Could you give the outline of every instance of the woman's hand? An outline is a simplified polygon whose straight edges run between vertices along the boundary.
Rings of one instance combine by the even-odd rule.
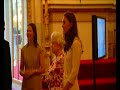
[[[35,73],[34,72],[33,70],[28,70],[26,71],[25,72],[25,73],[24,77],[27,78],[28,78]]]
[[[24,70],[26,71],[20,70],[20,75],[24,77],[24,78],[28,78],[35,72],[32,70]]]
[[[26,71],[20,70],[20,75],[23,76],[24,76],[25,72]]]

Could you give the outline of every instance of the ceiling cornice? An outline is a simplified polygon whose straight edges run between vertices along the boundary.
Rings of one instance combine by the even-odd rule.
[[[88,10],[93,11],[98,9],[98,10],[102,11],[106,11],[107,10],[116,12],[116,5],[112,4],[48,4],[48,11],[50,12],[54,11],[55,12],[60,11],[58,12],[63,11],[69,10],[80,11],[84,11]],[[44,9],[44,4],[43,7]]]

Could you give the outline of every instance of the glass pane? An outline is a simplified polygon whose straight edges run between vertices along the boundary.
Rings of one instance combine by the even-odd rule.
[[[22,33],[23,29],[22,24],[22,11],[21,0],[13,0],[12,4],[13,2],[13,28],[14,34],[13,32],[14,36],[13,39],[14,37],[14,78],[20,80],[18,79],[22,80],[22,78],[19,73],[20,63],[21,48],[22,46]]]
[[[13,39],[14,42],[14,78],[17,79],[18,79],[18,73],[17,60],[17,11],[16,0],[12,0],[13,5],[12,3],[13,7],[13,29],[14,33],[13,31],[14,38],[13,36],[14,40]]]
[[[20,0],[18,0],[17,4],[18,2],[18,53],[19,57],[18,58],[19,61],[18,64],[19,62],[18,67],[19,67],[18,70],[20,70],[20,64],[21,52],[22,44],[23,38],[22,40],[23,35],[22,34],[23,30],[23,26],[22,13],[22,1]],[[20,74],[18,72],[18,79],[21,80],[22,80],[22,78]]]

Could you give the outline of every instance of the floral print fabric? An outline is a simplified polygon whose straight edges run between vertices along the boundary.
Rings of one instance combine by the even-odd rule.
[[[63,69],[64,57],[64,53],[60,54],[60,55],[56,57],[57,56],[54,57],[52,62],[50,66],[45,79],[46,81],[49,85],[48,87],[51,88],[56,87],[60,87],[61,84],[63,80]]]

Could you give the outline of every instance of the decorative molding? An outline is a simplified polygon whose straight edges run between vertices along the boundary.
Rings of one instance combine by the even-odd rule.
[[[49,18],[50,16],[49,20],[50,22],[54,22],[58,21],[57,22],[61,21],[62,15],[60,15],[69,10],[75,13],[78,15],[79,15],[77,20],[81,22],[88,21],[88,22],[91,21],[90,13],[91,15],[93,14],[97,14],[103,16],[107,16],[107,20],[110,21],[114,21],[117,19],[113,17],[111,20],[109,17],[108,17],[110,12],[111,13],[111,14],[110,18],[112,16],[114,15],[111,15],[112,14],[117,14],[116,13],[116,3],[115,5],[113,1],[103,3],[101,0],[101,3],[97,1],[97,4],[94,3],[96,2],[92,3],[94,0],[91,0],[90,4],[89,2],[88,4],[83,2],[83,0],[81,0],[81,5],[80,3],[74,4],[69,4],[71,3],[66,4],[56,3],[56,4],[51,1],[51,3],[49,2],[48,6]],[[45,4],[43,4],[43,9],[45,12]],[[89,16],[86,17],[88,18],[83,18],[87,15],[86,14],[86,12]],[[84,16],[82,16],[82,19],[81,16],[81,15],[84,15],[86,15]],[[88,0],[84,1],[87,2],[88,2]],[[80,13],[82,14],[77,14],[79,13]],[[107,15],[104,15],[105,14]]]
[[[31,0],[27,0],[27,23],[30,23],[32,20],[32,13],[31,4]]]
[[[102,8],[106,9],[104,8],[109,9],[116,9],[116,5],[110,4],[49,4],[49,9],[92,9],[99,8],[97,9],[101,8],[104,9]]]
[[[106,11],[107,10],[112,11],[116,11],[116,5],[112,4],[48,4],[48,12],[65,12],[67,10],[76,11],[74,12],[80,11],[84,12],[85,10],[85,12],[90,10],[91,11],[97,10],[96,11],[99,9],[101,11]],[[43,10],[45,10],[45,5],[43,5]]]
[[[116,5],[116,0],[62,0],[64,1],[58,0],[47,0],[48,2],[48,4],[112,4]],[[45,1],[43,0],[43,4],[45,4]]]
[[[109,22],[115,22],[116,20],[116,12],[112,12],[108,10],[104,10],[98,9],[96,11],[96,9],[92,11],[88,9],[89,10],[83,11],[80,10],[76,12],[73,10],[73,11],[75,14],[77,21],[78,22],[91,22],[92,20],[91,16],[95,14],[102,17],[106,17],[106,21]],[[50,23],[55,22],[61,22],[62,21],[63,13],[65,12],[48,12],[50,13],[49,18]]]

